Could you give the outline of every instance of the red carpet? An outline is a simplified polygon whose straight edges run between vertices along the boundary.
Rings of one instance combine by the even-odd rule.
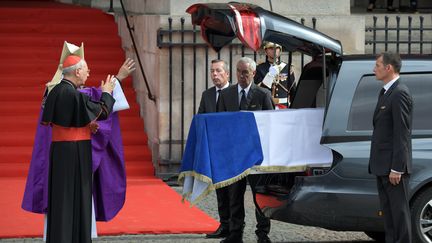
[[[219,225],[216,221],[195,207],[190,208],[188,203],[183,204],[180,202],[181,198],[178,194],[159,179],[153,178],[145,179],[129,179],[125,206],[115,218],[109,222],[98,222],[98,235],[105,235],[139,234],[190,233],[203,233],[212,231]],[[0,205],[2,211],[0,219],[0,238],[41,237],[43,233],[43,215],[30,213],[22,210],[20,206],[25,183],[25,178],[0,178],[1,185],[0,190],[2,197]]]
[[[98,85],[107,74],[115,74],[125,58],[120,39],[117,35],[117,27],[112,16],[105,14],[99,10],[74,6],[48,1],[20,1],[0,1],[0,72],[2,76],[0,83],[1,94],[0,99],[0,182],[1,207],[0,228],[0,238],[11,237],[41,236],[43,227],[43,216],[26,212],[20,208],[25,182],[30,161],[36,122],[45,83],[51,79],[57,67],[64,40],[78,45],[83,41],[85,45],[85,56],[91,70],[87,86]],[[120,118],[125,154],[128,180],[126,202],[124,207],[117,217],[107,223],[99,223],[99,234],[104,235],[150,233],[200,233],[212,231],[218,226],[216,221],[197,209],[180,202],[180,196],[160,180],[154,177],[154,171],[142,120],[139,115],[139,108],[135,102],[135,93],[132,86],[132,82],[129,78],[122,83],[131,106],[130,110],[120,112]]]

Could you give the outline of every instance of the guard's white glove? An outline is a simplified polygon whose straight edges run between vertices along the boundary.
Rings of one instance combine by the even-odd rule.
[[[275,77],[279,74],[279,70],[276,66],[272,65],[271,65],[269,69],[269,75],[272,75],[270,76]]]

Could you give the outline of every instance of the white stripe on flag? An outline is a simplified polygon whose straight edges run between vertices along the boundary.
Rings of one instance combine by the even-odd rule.
[[[298,166],[304,166],[316,164],[332,164],[332,154],[330,149],[324,146],[320,145],[320,141],[322,133],[322,129],[324,110],[320,108],[317,109],[291,109],[272,111],[259,111],[253,112],[256,120],[260,137],[264,158],[261,166],[285,166],[289,167]]]

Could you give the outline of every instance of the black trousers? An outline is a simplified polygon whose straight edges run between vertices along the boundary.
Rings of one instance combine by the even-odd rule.
[[[221,225],[224,227],[228,226],[231,233],[239,233],[243,232],[244,224],[245,213],[244,204],[244,196],[248,180],[251,185],[255,183],[258,177],[255,177],[258,175],[249,175],[248,177],[241,180],[226,187],[216,190],[218,202],[218,208],[220,219]],[[255,214],[257,222],[256,228],[256,234],[259,235],[263,234],[267,235],[270,231],[270,219],[266,218],[256,206]],[[252,187],[252,192],[254,193],[254,189]],[[256,204],[254,195],[254,203]]]
[[[73,142],[52,142],[50,150],[50,163],[49,174],[48,197],[47,230],[47,243],[91,243],[91,238],[92,192],[92,165],[91,144],[90,140]]]
[[[217,190],[218,204],[218,208],[222,226],[228,226],[230,233],[242,233],[243,231],[245,214],[244,205],[244,196],[246,189],[246,178],[243,179],[223,188]]]
[[[410,211],[408,197],[408,191],[409,175],[403,174],[399,184],[395,186],[390,183],[388,176],[377,176],[377,185],[381,207],[384,213],[384,222],[386,243],[408,243],[412,242],[412,235]]]
[[[225,229],[229,229],[230,219],[230,215],[229,196],[229,189],[228,191],[229,186],[217,189],[216,190],[217,201],[218,207],[219,219],[221,227]]]
[[[259,187],[265,186],[266,185],[266,181],[268,181],[269,175],[252,174],[248,176],[248,180],[252,190],[254,203],[255,205],[255,213],[257,222],[255,234],[259,236],[260,235],[266,235],[270,232],[271,222],[270,224],[270,219],[264,216],[264,215],[259,208],[259,207],[256,201],[256,189]]]

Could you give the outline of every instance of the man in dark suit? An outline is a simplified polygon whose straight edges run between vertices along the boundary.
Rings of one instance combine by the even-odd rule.
[[[369,165],[369,172],[377,176],[377,186],[381,207],[384,213],[385,237],[387,243],[412,243],[410,208],[409,209],[408,193],[409,175],[411,171],[412,150],[411,143],[412,115],[412,98],[408,89],[404,84],[400,83],[399,76],[401,65],[401,60],[399,55],[394,53],[386,52],[378,56],[374,70],[375,75],[377,80],[381,80],[384,84],[379,97],[373,118],[373,124],[374,128],[372,137],[370,158]]]
[[[215,59],[211,61],[211,66],[210,73],[212,81],[214,86],[204,91],[202,95],[199,108],[197,113],[209,113],[217,111],[217,102],[219,95],[221,91],[229,86],[229,82],[228,81],[230,73],[228,64],[224,60]]]
[[[229,82],[228,81],[230,73],[228,64],[224,60],[214,59],[211,63],[210,75],[214,86],[204,91],[202,95],[199,108],[197,113],[206,113],[217,112],[217,103],[221,91],[229,86]],[[206,238],[222,238],[228,236],[229,232],[229,221],[230,215],[229,206],[226,199],[228,193],[226,187],[224,188],[216,189],[217,200],[220,225],[215,232],[206,235]]]
[[[262,110],[270,110],[274,108],[270,92],[267,90],[259,87],[253,82],[256,71],[256,63],[251,59],[247,57],[242,57],[237,63],[236,67],[238,83],[223,90],[219,98],[218,111]],[[228,192],[228,197],[224,199],[229,204],[230,210],[230,231],[228,237],[221,241],[223,243],[237,243],[242,242],[245,212],[244,207],[244,196],[246,188],[246,178],[245,178],[226,187]],[[256,212],[257,220],[257,228],[256,232],[259,243],[271,242],[267,235],[270,230],[270,220],[266,218],[257,208]],[[250,177],[249,180],[253,180],[256,178]]]

